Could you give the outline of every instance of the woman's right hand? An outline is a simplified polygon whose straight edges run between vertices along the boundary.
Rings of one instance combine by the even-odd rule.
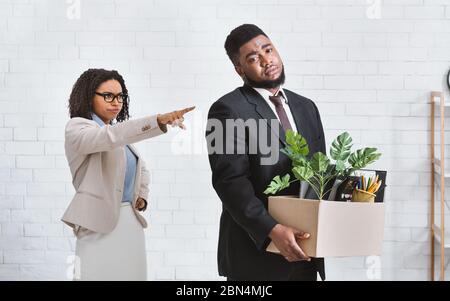
[[[157,121],[160,128],[164,128],[166,125],[170,125],[177,126],[183,129],[187,129],[183,123],[184,119],[184,114],[185,114],[195,109],[195,105],[194,107],[191,107],[180,110],[174,111],[170,113],[163,114],[159,114],[157,117]]]

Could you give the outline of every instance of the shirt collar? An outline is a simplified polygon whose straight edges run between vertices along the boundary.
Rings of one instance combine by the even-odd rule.
[[[101,118],[99,117],[94,113],[92,113],[92,120],[96,122],[101,126],[99,127],[103,127],[105,124]]]
[[[254,88],[253,86],[253,89],[257,91],[264,99],[269,100],[270,95],[271,96],[274,96],[271,92],[263,88]],[[285,92],[281,86],[280,88],[276,94],[281,93],[281,94],[284,99],[285,103],[288,103],[288,99],[286,96]]]

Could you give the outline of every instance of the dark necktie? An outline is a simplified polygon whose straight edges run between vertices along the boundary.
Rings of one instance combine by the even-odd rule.
[[[270,101],[275,105],[276,110],[278,117],[285,132],[289,129],[293,130],[292,129],[292,127],[290,123],[285,110],[283,107],[282,100],[283,102],[282,97],[279,92],[279,94],[275,96],[269,96]]]

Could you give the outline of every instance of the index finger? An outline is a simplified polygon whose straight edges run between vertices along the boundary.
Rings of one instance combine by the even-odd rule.
[[[184,109],[179,111],[182,115],[183,115],[195,109],[195,106],[187,108]]]

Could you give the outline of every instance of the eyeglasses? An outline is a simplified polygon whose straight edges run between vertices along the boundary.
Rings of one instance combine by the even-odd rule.
[[[129,96],[126,94],[120,93],[116,95],[115,95],[112,93],[107,92],[103,93],[95,92],[95,94],[103,97],[105,102],[110,103],[112,103],[117,97],[117,101],[120,103],[126,102],[128,100]]]

